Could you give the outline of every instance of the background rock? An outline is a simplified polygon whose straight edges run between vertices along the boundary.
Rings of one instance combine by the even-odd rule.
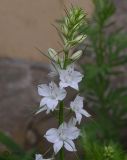
[[[47,73],[48,72],[47,65],[31,62],[25,62],[17,60],[7,59],[0,59],[0,120],[1,118],[0,125],[0,130],[4,131],[15,139],[21,144],[25,143],[24,142],[24,137],[23,135],[26,130],[28,124],[30,119],[32,119],[36,110],[38,105],[39,105],[40,98],[37,94],[37,85],[43,82],[43,83],[47,83],[48,80]]]

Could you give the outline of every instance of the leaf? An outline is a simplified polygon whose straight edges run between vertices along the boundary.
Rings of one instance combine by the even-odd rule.
[[[121,101],[121,99],[120,99],[123,95],[127,95],[127,87],[119,87],[121,88],[116,88],[114,89],[110,88],[110,90],[106,98],[106,101],[109,103],[113,103],[113,101]]]
[[[0,132],[0,143],[6,146],[10,151],[14,152],[14,153],[19,155],[20,153],[21,155],[25,154],[24,150],[17,144],[9,137],[4,134],[5,133]]]
[[[113,15],[115,11],[115,7],[113,3],[111,2],[113,1],[107,0],[102,0],[104,1],[100,0],[93,0],[93,2],[95,6],[95,13],[94,14],[97,22],[100,26],[104,26],[109,18]]]
[[[116,66],[125,65],[127,62],[127,55],[123,55],[125,56],[118,57],[117,59],[114,59],[113,63],[112,61],[112,66]]]

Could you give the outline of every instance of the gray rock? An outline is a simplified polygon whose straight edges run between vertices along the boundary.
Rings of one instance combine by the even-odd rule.
[[[25,135],[24,135],[27,129],[29,122],[32,118],[33,117],[38,105],[39,105],[40,98],[37,94],[37,86],[38,84],[47,82],[47,74],[48,70],[46,64],[33,63],[20,61],[19,60],[5,59],[0,59],[0,121],[0,129],[15,139],[19,143],[23,145],[24,143]]]

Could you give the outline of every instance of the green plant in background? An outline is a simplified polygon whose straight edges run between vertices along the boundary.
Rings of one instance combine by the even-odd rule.
[[[94,139],[90,139],[92,138],[88,136],[90,135],[88,135],[84,137],[83,141],[81,141],[82,145],[83,146],[85,151],[82,156],[83,157],[82,160],[126,160],[126,158],[127,158],[120,145],[116,144],[113,142],[109,141],[109,143],[102,145],[99,143],[94,141]]]
[[[127,117],[127,86],[118,80],[125,79],[126,73],[125,66],[127,63],[127,56],[126,52],[127,44],[127,34],[122,27],[116,27],[116,24],[118,24],[118,18],[115,22],[112,17],[115,13],[115,6],[111,0],[92,0],[95,8],[92,19],[89,23],[87,27],[82,28],[82,31],[87,32],[88,38],[89,40],[87,44],[86,55],[89,61],[82,65],[84,71],[85,77],[84,81],[83,81],[81,89],[90,105],[90,108],[93,113],[93,117],[95,117],[95,122],[91,121],[84,126],[87,135],[90,135],[92,141],[88,141],[91,143],[94,142],[95,148],[102,147],[106,142],[107,144],[111,141],[115,142],[120,143],[122,130],[126,127]],[[92,160],[92,157],[87,160]],[[95,159],[96,155],[93,159]],[[99,160],[103,158],[98,159]]]

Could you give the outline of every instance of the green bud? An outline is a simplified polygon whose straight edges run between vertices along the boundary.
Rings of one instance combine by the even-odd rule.
[[[74,14],[77,15],[78,15],[81,9],[79,8],[75,8],[74,10]]]
[[[82,50],[80,50],[76,52],[69,58],[72,59],[74,61],[79,59],[82,55]]]
[[[68,42],[64,35],[62,35],[62,38],[65,45],[67,45]]]
[[[53,58],[54,61],[58,61],[58,57],[59,59],[58,54],[54,49],[50,48],[48,49],[48,53],[52,60]]]
[[[68,17],[65,17],[64,21],[65,19],[65,24],[67,27],[70,23]]]
[[[83,42],[86,37],[86,35],[79,35],[80,31],[79,29],[86,24],[86,18],[85,20],[86,14],[80,7],[73,7],[69,10],[71,11],[67,11],[67,16],[65,17],[64,18],[62,22],[61,23],[61,35],[63,38],[64,44],[69,48],[82,42]]]
[[[69,11],[69,15],[72,16],[75,14],[74,11],[76,9],[72,9]]]
[[[75,19],[75,16],[73,15],[71,15],[70,18],[71,23],[74,23]]]
[[[84,18],[85,16],[86,15],[82,14],[77,18],[80,20]]]
[[[79,43],[81,43],[85,40],[87,36],[85,35],[80,35],[74,39],[76,40],[75,41]]]
[[[63,24],[62,28],[62,32],[66,35],[68,34],[68,29],[65,24],[64,26]]]
[[[77,30],[79,28],[80,24],[78,22],[74,27],[73,25],[73,30]]]

